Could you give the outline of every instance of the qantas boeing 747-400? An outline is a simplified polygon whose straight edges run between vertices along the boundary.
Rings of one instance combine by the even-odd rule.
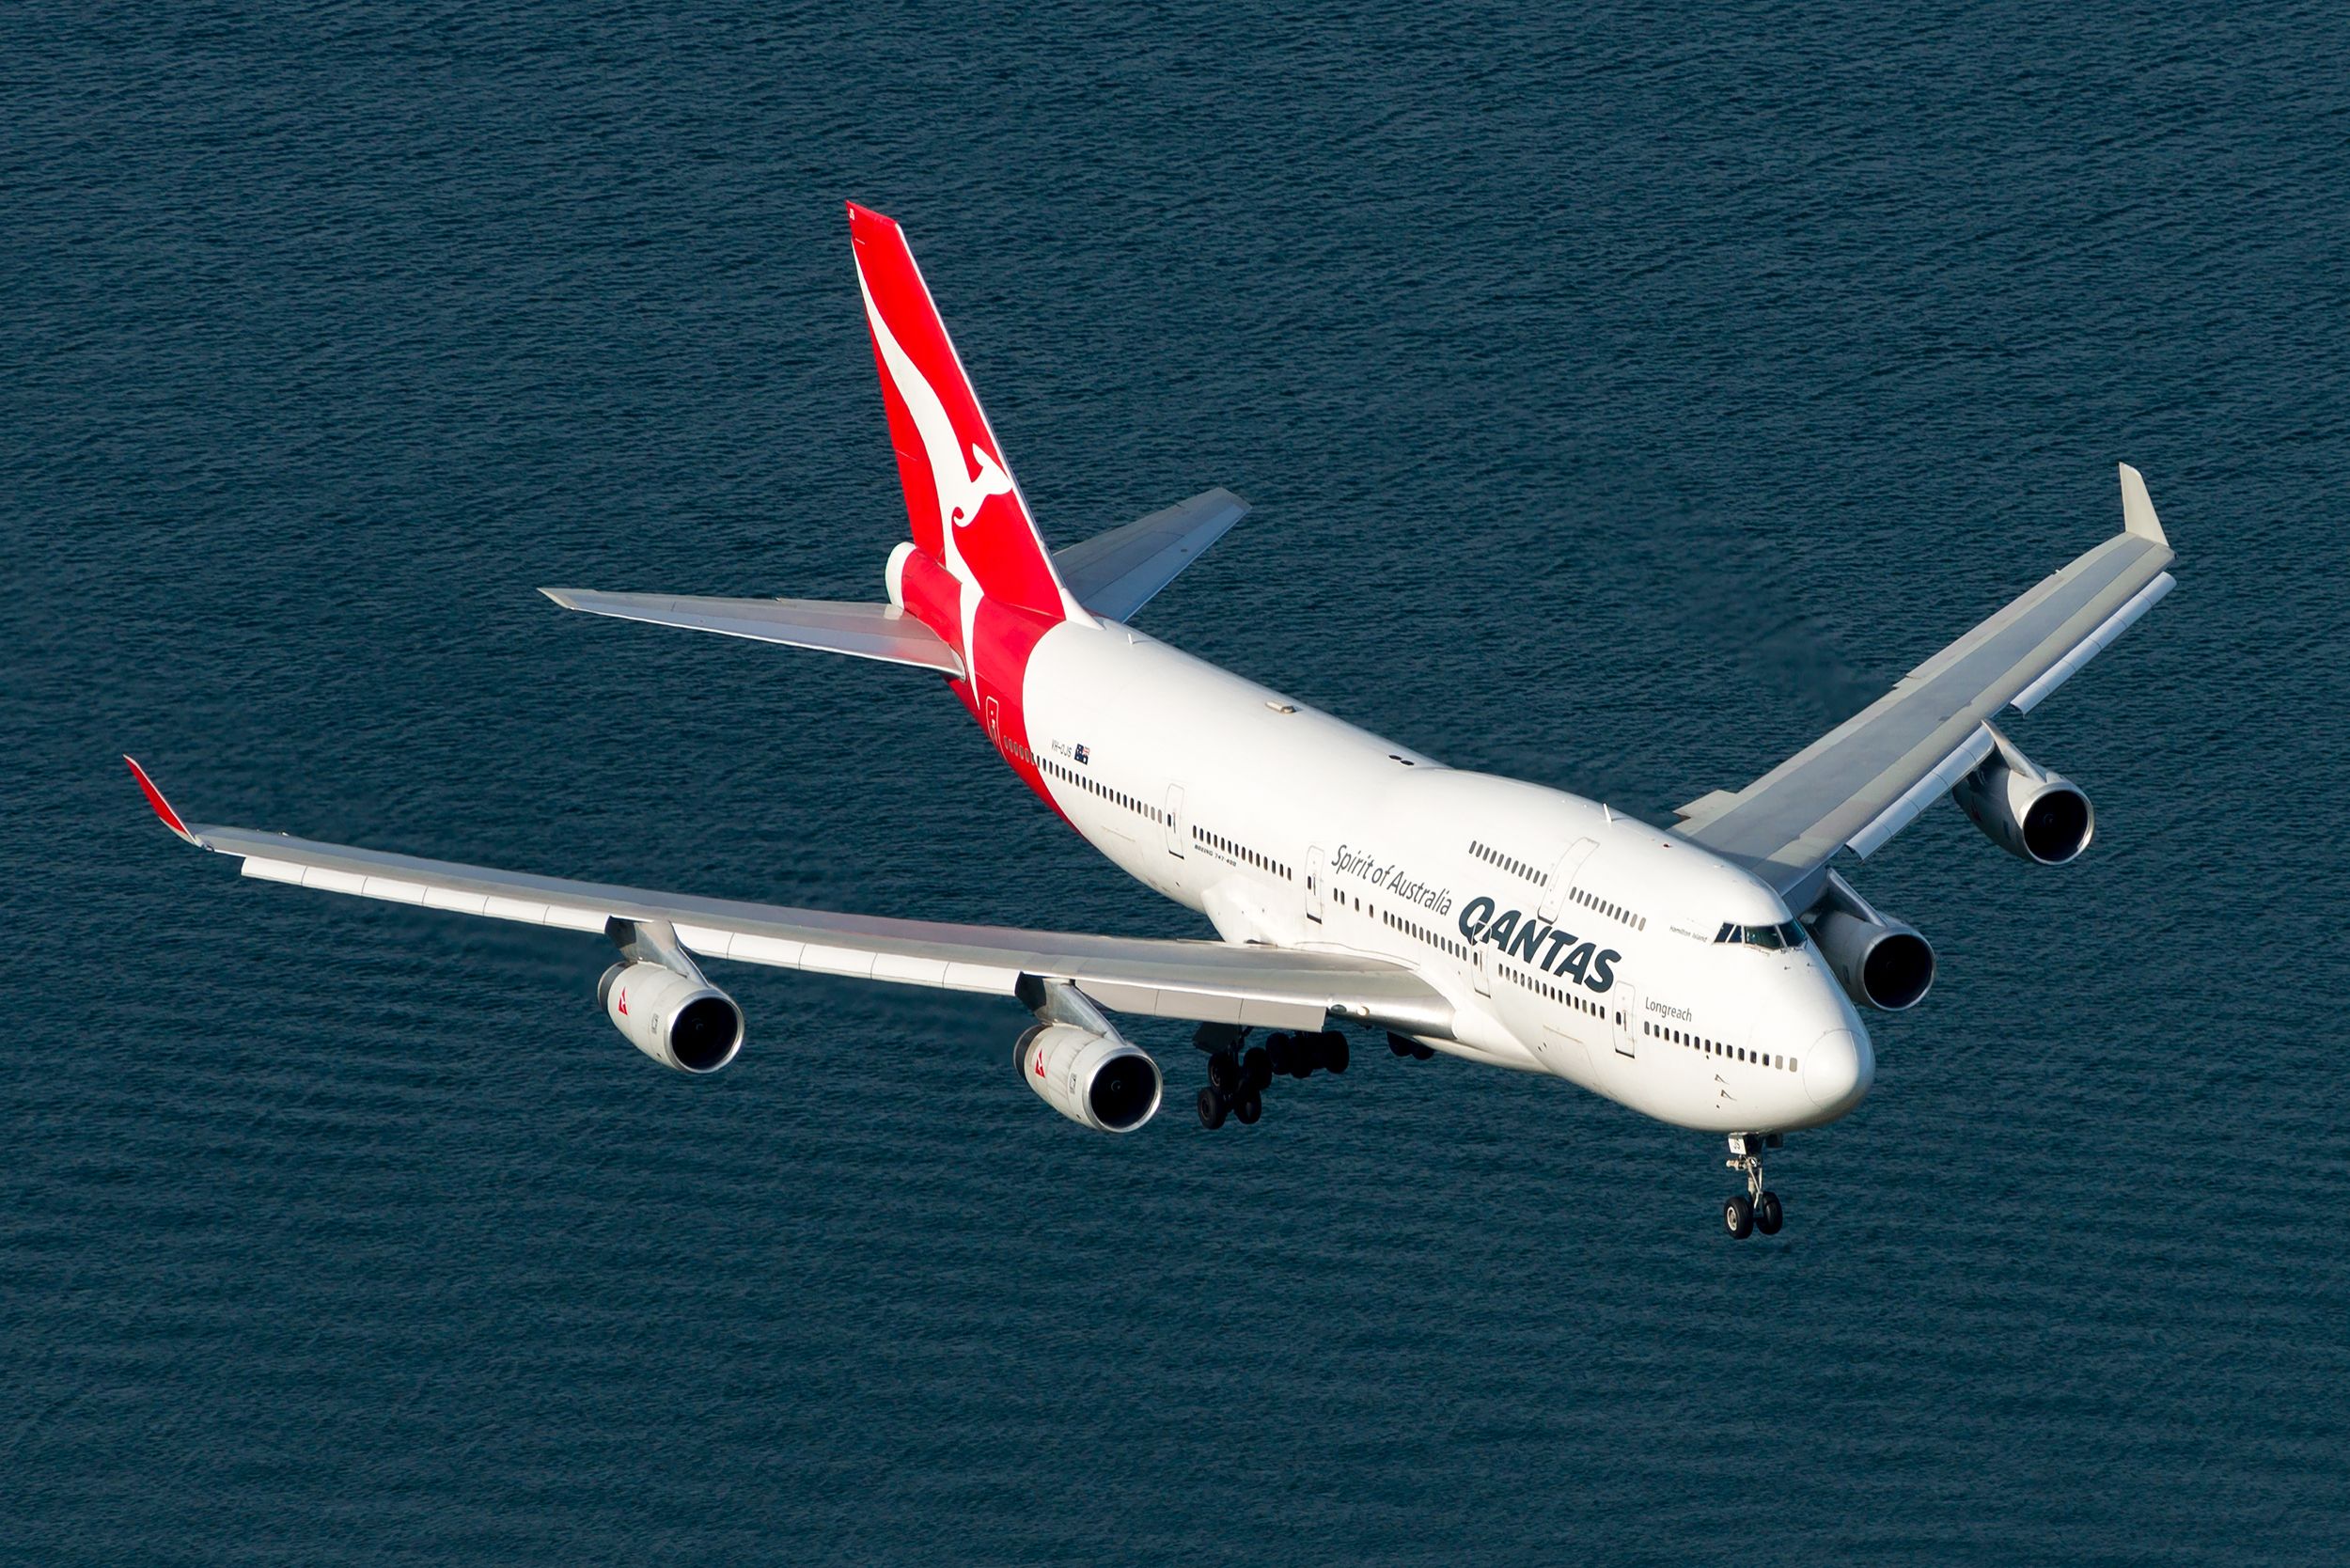
[[[2001,849],[2042,866],[2072,861],[2091,841],[2093,812],[2079,788],[2032,763],[1991,721],[2005,706],[2029,712],[2169,591],[2172,556],[2138,473],[2120,467],[2123,528],[1911,670],[1877,701],[1741,790],[1704,794],[1662,829],[1544,786],[1456,770],[1187,655],[1132,627],[1134,615],[1248,510],[1218,489],[1056,553],[1047,549],[895,221],[852,204],[849,229],[912,534],[887,557],[885,604],[544,589],[570,609],[915,666],[941,675],[1014,775],[1114,865],[1207,918],[1221,940],[1152,939],[950,924],[737,902],[510,872],[184,821],[133,760],[152,809],[188,843],[240,857],[244,876],[602,935],[619,949],[599,991],[611,1023],[649,1057],[684,1074],[711,1074],[734,1059],[744,1035],[741,1008],[702,976],[696,956],[1014,997],[1035,1015],[1012,1053],[1022,1082],[1070,1121],[1103,1133],[1134,1132],[1161,1105],[1162,1072],[1112,1021],[1120,1012],[1195,1021],[1209,1067],[1197,1106],[1204,1126],[1256,1122],[1273,1076],[1345,1070],[1349,1026],[1379,1030],[1398,1056],[1436,1054],[1565,1079],[1669,1124],[1727,1136],[1729,1165],[1745,1178],[1721,1211],[1731,1236],[1779,1231],[1783,1210],[1762,1168],[1785,1133],[1842,1118],[1869,1092],[1875,1062],[1860,1010],[1905,1011],[1927,995],[1935,959],[1917,930],[1874,909],[1833,865],[1841,851],[1865,858],[1946,792]]]

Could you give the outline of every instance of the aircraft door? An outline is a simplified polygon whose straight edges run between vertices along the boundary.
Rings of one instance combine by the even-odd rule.
[[[1312,847],[1308,851],[1305,911],[1308,918],[1318,923],[1323,920],[1324,910],[1324,884],[1326,874],[1324,852],[1320,847]]]
[[[1615,1050],[1620,1056],[1637,1058],[1640,1019],[1637,988],[1620,981],[1609,994],[1613,1011]]]
[[[1585,838],[1577,840],[1566,851],[1552,871],[1546,884],[1543,901],[1537,912],[1539,918],[1546,922],[1555,922],[1567,894],[1572,888],[1584,863],[1597,847],[1595,839]]]
[[[1184,810],[1184,792],[1182,785],[1172,785],[1168,790],[1166,807],[1166,841],[1168,854],[1177,858],[1185,858],[1184,844],[1188,831],[1187,821]]]

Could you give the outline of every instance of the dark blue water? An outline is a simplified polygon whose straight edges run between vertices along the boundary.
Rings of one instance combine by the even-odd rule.
[[[1,851],[13,949],[0,1073],[0,1557],[21,1562],[2339,1562],[2350,1554],[2350,1280],[2342,1260],[2346,466],[2350,466],[2350,28],[2334,7],[2085,12],[1987,4],[1936,23],[1866,9],[1227,11],[1216,21],[1095,13],[457,8],[13,8],[0,23]],[[594,943],[246,883],[155,828],[115,758],[141,754],[193,817],[512,866],[817,905],[1167,934],[1202,929],[1112,873],[1020,792],[943,690],[916,673],[563,615],[536,585],[870,598],[903,524],[838,204],[853,196],[902,218],[1047,532],[1064,541],[1222,482],[1260,510],[1145,614],[1150,630],[1449,760],[1597,793],[1644,815],[1754,776],[2120,521],[2112,463],[2142,466],[2178,552],[2179,592],[2014,733],[2096,798],[2097,846],[2060,872],[2024,868],[1938,808],[1858,875],[1941,949],[1931,1002],[1883,1027],[1874,1097],[1773,1167],[1791,1221],[1776,1242],[1718,1235],[1719,1147],[1547,1081],[1386,1056],[1277,1094],[1261,1126],[1207,1135],[1180,1107],[1124,1141],[1065,1124],[1013,1082],[1014,1005],[735,968],[754,1043],[713,1082],[662,1074],[599,1020]],[[1179,1027],[1142,1026],[1183,1092],[1201,1075]]]

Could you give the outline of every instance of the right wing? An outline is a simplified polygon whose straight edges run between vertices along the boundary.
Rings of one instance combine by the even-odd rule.
[[[1108,619],[1126,620],[1250,510],[1248,504],[1231,492],[1219,487],[1055,553],[1053,560],[1066,588],[1089,610]]]
[[[173,810],[135,761],[125,758],[164,824],[193,845],[241,858],[243,875],[323,890],[598,934],[611,919],[669,921],[682,946],[702,956],[864,979],[1019,996],[1025,980],[1067,981],[1109,1010],[1206,1022],[1317,1029],[1330,1013],[1417,1034],[1449,1037],[1453,1009],[1434,989],[1401,965],[1363,957],[1201,941],[1120,937],[889,918],[645,890],[436,861],[241,828],[188,824]]]
[[[1717,791],[1681,808],[1675,833],[1747,868],[1797,903],[1809,901],[1832,856],[1847,847],[1867,857],[1988,756],[1998,743],[1988,721],[2005,705],[2029,712],[2163,597],[2174,584],[2166,569],[2174,558],[2137,469],[2121,464],[2124,529],[2056,572],[1903,677],[1887,695],[1739,792]]]

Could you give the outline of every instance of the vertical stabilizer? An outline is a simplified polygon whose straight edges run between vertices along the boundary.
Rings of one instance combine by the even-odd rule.
[[[915,544],[918,549],[988,601],[1053,620],[1089,619],[1064,589],[897,222],[851,202],[848,207],[853,245]]]

